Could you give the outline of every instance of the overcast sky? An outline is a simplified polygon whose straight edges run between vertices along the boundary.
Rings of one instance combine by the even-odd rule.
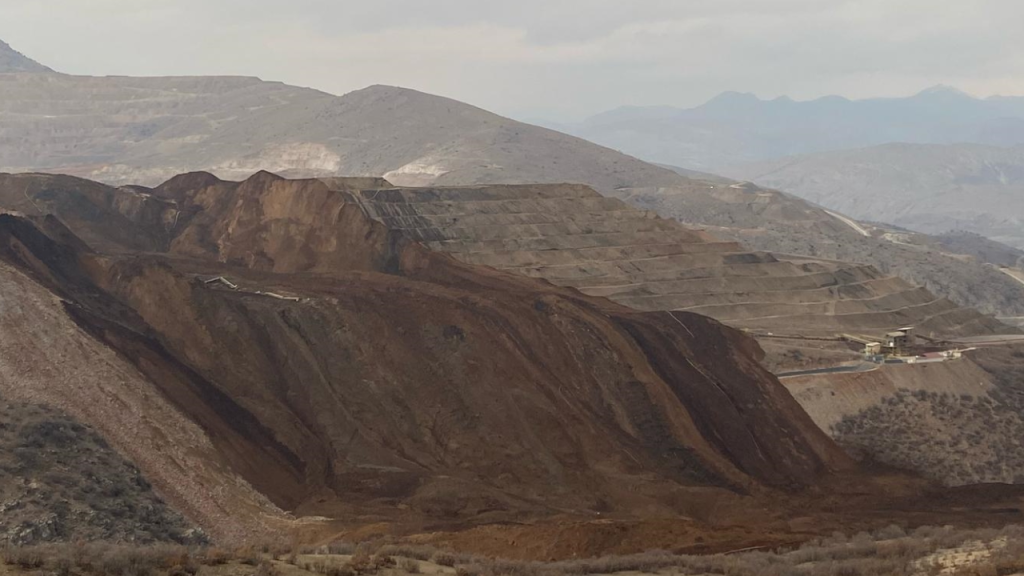
[[[726,90],[752,92],[767,98],[785,94],[800,99],[835,93],[853,97],[910,94],[937,83],[950,84],[977,95],[1024,94],[1024,0],[557,0],[57,0],[0,0],[0,37],[34,59],[66,73],[146,75],[243,74],[312,87],[339,94],[373,84],[398,85],[444,95],[520,118],[573,119],[625,104],[692,106]]]

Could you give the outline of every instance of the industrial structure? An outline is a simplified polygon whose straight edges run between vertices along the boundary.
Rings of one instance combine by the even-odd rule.
[[[842,339],[862,345],[865,356],[874,357],[882,355],[892,357],[901,357],[909,355],[916,344],[915,328],[911,325],[885,334],[883,338],[876,338],[851,334],[841,334]]]

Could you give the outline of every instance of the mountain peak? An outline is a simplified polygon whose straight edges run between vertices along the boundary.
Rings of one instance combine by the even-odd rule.
[[[749,92],[743,93],[735,91],[725,91],[708,101],[706,105],[723,104],[733,105],[740,104],[745,104],[760,103],[761,99],[754,94]]]
[[[974,97],[967,93],[953,86],[943,84],[939,84],[925,89],[914,96],[919,97],[927,97],[938,96],[945,97],[966,98],[973,99]]]
[[[0,39],[0,73],[14,73],[21,72],[42,73],[53,72],[53,70],[27,57],[15,50],[8,44]]]

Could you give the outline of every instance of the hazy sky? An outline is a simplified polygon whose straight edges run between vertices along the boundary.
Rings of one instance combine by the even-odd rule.
[[[954,85],[974,94],[1024,94],[1024,0],[557,0],[27,0],[0,0],[0,37],[33,58],[60,71],[78,74],[243,74],[314,87],[338,94],[373,84],[393,84],[445,95],[516,117],[574,118],[625,104],[695,105],[724,90],[753,92],[765,98],[786,94],[800,99],[835,93],[853,97],[909,94],[938,83]]]

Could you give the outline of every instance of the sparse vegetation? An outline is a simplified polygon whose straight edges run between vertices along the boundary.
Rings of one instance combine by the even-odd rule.
[[[168,542],[201,544],[206,540],[201,532],[191,530],[183,518],[167,506],[155,493],[137,468],[123,458],[92,430],[54,409],[32,404],[0,402],[0,500],[4,505],[0,520],[0,543],[30,544],[81,539],[123,540],[144,543]]]
[[[992,395],[955,395],[924,390],[898,390],[895,394],[878,404],[843,419],[831,428],[831,435],[848,451],[895,467],[914,470],[939,481],[954,485],[988,482],[1024,482],[1024,445],[1019,440],[1024,431],[1024,404],[1017,398],[999,391]]]
[[[949,527],[927,527],[909,531],[893,526],[871,533],[862,533],[849,537],[840,534],[811,541],[795,549],[695,556],[653,551],[641,554],[548,562],[513,561],[445,551],[422,545],[411,546],[374,542],[345,546],[352,554],[333,554],[325,547],[298,555],[298,569],[325,576],[393,575],[422,573],[455,576],[578,576],[629,572],[737,576],[890,576],[948,574],[954,576],[982,576],[1011,574],[1024,569],[1024,527],[1008,527],[1001,530],[962,530]],[[3,549],[2,560],[16,572],[44,572],[62,575],[99,576],[194,576],[199,573],[232,575],[277,576],[294,573],[295,567],[275,559],[272,548],[256,552],[256,565],[252,566],[253,549],[227,550],[163,545],[134,546],[96,543],[88,544],[52,544]]]

